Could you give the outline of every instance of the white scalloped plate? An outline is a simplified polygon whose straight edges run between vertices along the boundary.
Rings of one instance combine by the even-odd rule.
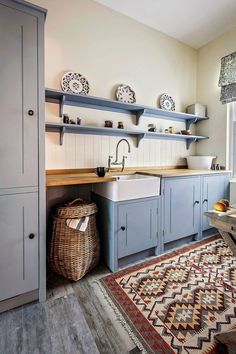
[[[116,97],[118,101],[126,103],[135,103],[136,101],[135,93],[131,88],[130,86],[123,84],[121,85],[119,85],[116,91]]]
[[[66,92],[79,94],[83,95],[87,95],[89,92],[89,88],[90,90],[89,84],[86,78],[80,74],[75,72],[67,72],[62,76],[61,83],[62,90]]]
[[[171,111],[175,111],[175,103],[172,97],[166,94],[162,94],[160,98],[160,107],[165,110]]]

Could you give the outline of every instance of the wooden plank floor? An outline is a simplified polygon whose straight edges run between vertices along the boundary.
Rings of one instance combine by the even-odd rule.
[[[105,354],[136,354],[141,352],[135,346],[122,326],[116,318],[114,312],[107,303],[95,281],[109,273],[106,268],[100,266],[91,272],[78,282],[72,282],[51,273],[48,280],[48,300],[44,303],[34,303],[22,306],[4,313],[0,314],[0,354],[96,354],[100,353]]]

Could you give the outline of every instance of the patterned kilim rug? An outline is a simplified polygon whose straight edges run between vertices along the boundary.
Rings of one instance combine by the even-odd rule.
[[[101,283],[109,299],[125,321],[131,333],[138,341],[142,349],[148,353],[183,354],[213,354],[217,353],[217,345],[214,340],[214,334],[236,327],[236,259],[220,237],[215,236],[211,238],[151,260],[117,272],[102,279]]]

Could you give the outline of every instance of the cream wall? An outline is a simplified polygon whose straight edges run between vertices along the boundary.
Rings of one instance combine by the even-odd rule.
[[[187,105],[196,101],[196,82],[197,54],[195,50],[174,39],[107,8],[91,0],[34,0],[33,2],[48,9],[45,31],[45,56],[46,87],[60,89],[60,80],[63,73],[70,70],[76,71],[86,76],[91,86],[90,94],[107,98],[114,98],[115,86],[121,83],[127,83],[135,90],[138,103],[157,106],[158,97],[161,93],[166,92],[174,97],[176,104],[176,110],[183,111]],[[93,167],[107,164],[108,155],[114,155],[117,138],[109,137],[74,135],[66,134],[64,146],[58,146],[58,135],[53,133],[46,133],[46,168],[55,168]],[[131,145],[131,153],[128,158],[127,165],[131,166],[166,165],[180,164],[185,162],[180,158],[190,153],[186,150],[184,142],[172,142],[157,140],[144,140],[138,149],[134,147],[134,140],[130,139]],[[125,127],[133,129],[147,128],[147,124],[151,122],[157,123],[158,129],[163,129],[171,125],[177,130],[184,128],[184,124],[152,119],[144,119],[139,127],[134,126],[134,117],[112,113],[68,107],[64,110],[74,118],[81,115],[83,125],[87,124],[103,126],[105,120],[124,121]],[[59,121],[58,112],[55,106],[47,103],[46,112],[46,120]],[[125,145],[121,154],[126,152]]]
[[[207,44],[198,50],[197,90],[197,101],[207,105],[209,120],[198,125],[198,133],[200,134],[209,136],[210,140],[204,141],[197,145],[197,153],[202,154],[217,155],[217,161],[224,166],[226,162],[226,133],[227,111],[227,105],[222,105],[219,100],[220,96],[220,89],[218,86],[218,81],[220,69],[220,58],[236,50],[236,26],[235,28]]]

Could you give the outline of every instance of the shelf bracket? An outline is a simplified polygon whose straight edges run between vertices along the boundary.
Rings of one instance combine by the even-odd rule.
[[[63,117],[63,109],[65,102],[65,97],[66,99],[65,95],[62,95],[60,99],[59,108],[59,117]]]
[[[138,148],[140,144],[141,140],[145,138],[146,134],[144,133],[145,134],[141,134],[137,136],[137,142],[136,147]]]
[[[136,116],[136,125],[140,125],[139,124],[141,118],[145,113],[145,109],[141,109],[137,111]]]
[[[186,122],[186,129],[189,130],[191,125],[192,124],[196,123],[198,120],[196,116],[194,119],[188,119]]]
[[[196,138],[192,139],[190,139],[186,140],[186,147],[188,151],[190,147],[193,142],[197,142],[199,140]]]
[[[62,146],[63,145],[64,137],[64,136],[66,129],[65,127],[61,127],[60,130],[60,145]]]

